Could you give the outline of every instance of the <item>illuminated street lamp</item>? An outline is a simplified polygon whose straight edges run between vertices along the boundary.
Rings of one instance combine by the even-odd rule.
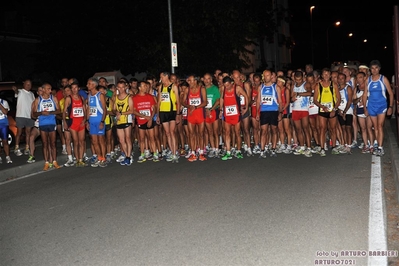
[[[314,52],[313,35],[313,27],[312,16],[312,12],[315,7],[316,6],[311,6],[310,9],[310,14],[311,30],[311,51],[312,65],[314,65]]]
[[[327,64],[330,64],[329,49],[329,30],[331,25],[329,26],[328,26],[326,31],[327,47]],[[338,21],[333,24],[338,27],[341,23],[342,22]]]

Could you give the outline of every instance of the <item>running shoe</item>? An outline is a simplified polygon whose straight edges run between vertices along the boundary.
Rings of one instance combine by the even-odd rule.
[[[154,154],[153,156],[153,160],[151,161],[155,162],[159,162],[159,158],[157,154]]]
[[[259,146],[257,145],[255,145],[253,149],[253,153],[256,154],[260,154],[261,150]]]
[[[340,154],[340,153],[337,147],[334,147],[331,152],[332,155],[336,155]]]
[[[139,156],[138,161],[136,162],[141,163],[142,163],[146,161],[146,158],[143,156]]]
[[[65,167],[69,167],[74,165],[75,163],[73,161],[69,160],[64,164]]]
[[[207,160],[205,156],[203,155],[205,154],[200,154],[198,159],[201,161],[206,161]]]
[[[20,156],[24,154],[19,150],[21,149],[16,149],[14,152],[14,153],[16,156]]]
[[[52,161],[54,162],[52,164],[55,169],[59,169],[60,167],[56,161]]]
[[[296,155],[303,155],[305,152],[305,150],[300,148],[301,147],[297,147],[297,149],[293,152],[295,156]]]
[[[261,151],[259,157],[260,159],[267,158],[266,153],[265,151]]]
[[[126,166],[130,166],[132,164],[132,160],[128,158],[125,159],[125,164]]]
[[[44,166],[43,171],[47,171],[50,167],[50,166],[49,162],[46,162]]]
[[[277,157],[276,150],[274,149],[272,149],[270,153],[270,157]]]
[[[249,147],[246,152],[247,156],[249,157],[254,155],[250,147]]]
[[[117,158],[119,159],[115,159],[117,160],[115,161],[120,163],[124,161],[125,159],[126,158],[124,153],[123,153]]]
[[[9,157],[11,156],[6,156],[6,162],[7,164],[11,164],[12,162],[11,158]]]
[[[354,140],[351,145],[351,148],[355,148],[358,147],[358,144],[356,140]],[[359,146],[359,148],[360,148],[360,147]]]
[[[226,161],[227,160],[231,160],[232,159],[232,155],[227,153],[221,158],[221,160]]]
[[[197,156],[196,155],[191,153],[191,154],[188,159],[189,162],[192,162],[197,161]]]
[[[325,157],[326,155],[326,153],[324,149],[321,149],[320,154],[321,157]]]
[[[27,163],[34,163],[35,161],[35,157],[31,155],[30,155],[27,161]]]
[[[30,153],[29,147],[28,149],[25,149],[24,151],[24,155],[29,155]]]
[[[370,153],[370,148],[369,147],[365,145],[362,150],[361,152],[364,153],[362,154]]]
[[[312,153],[310,148],[309,148],[305,150],[304,155],[307,157],[312,157]]]
[[[236,158],[243,159],[243,156],[241,152],[239,151],[237,151],[235,155]]]
[[[382,148],[378,148],[376,154],[378,156],[382,156],[386,153],[384,153],[384,149],[381,147]]]
[[[107,164],[105,160],[103,160],[99,162],[98,165],[103,168],[108,166],[107,165]]]
[[[179,160],[179,156],[175,155],[173,155],[172,158],[172,163],[179,163],[178,158]]]
[[[208,154],[209,159],[210,158],[214,158],[215,156],[215,151],[214,150],[210,150]]]
[[[63,155],[67,155],[68,154],[65,148],[64,150],[63,148],[62,153]]]

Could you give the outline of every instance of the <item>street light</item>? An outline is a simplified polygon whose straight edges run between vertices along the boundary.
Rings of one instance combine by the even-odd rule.
[[[311,30],[311,54],[312,62],[311,60],[313,67],[314,65],[314,52],[313,35],[313,27],[312,16],[312,12],[315,7],[316,6],[311,6],[310,9],[310,14]]]
[[[327,28],[326,32],[327,46],[327,64],[330,64],[329,51],[329,29],[331,25],[330,24]],[[338,21],[334,23],[335,26],[339,26],[341,23],[342,22]]]

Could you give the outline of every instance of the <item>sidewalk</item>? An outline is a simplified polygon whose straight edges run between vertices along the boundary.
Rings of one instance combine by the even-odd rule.
[[[394,177],[396,191],[395,196],[396,194],[396,201],[399,202],[399,149],[397,132],[396,119],[394,118],[389,119],[391,120],[386,121],[385,126],[387,137],[390,153],[391,159],[393,177]]]

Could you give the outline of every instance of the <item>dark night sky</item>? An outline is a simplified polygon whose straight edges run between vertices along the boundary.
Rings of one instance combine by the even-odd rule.
[[[357,60],[367,65],[371,60],[376,59],[380,60],[382,64],[382,73],[386,73],[393,74],[394,65],[393,46],[393,13],[394,8],[392,2],[381,1],[375,2],[371,5],[365,2],[349,1],[297,1],[293,0],[289,1],[293,14],[293,20],[291,24],[291,33],[294,37],[296,44],[292,58],[294,63],[299,63],[300,67],[307,63],[311,63],[311,25],[310,6],[316,6],[312,13],[313,29],[314,61],[315,67],[320,69],[327,66],[327,31],[328,33],[330,62],[346,60]],[[340,21],[341,25],[338,27],[333,26],[335,21]],[[351,38],[347,37],[350,32],[354,34]],[[369,41],[366,43],[362,42],[365,38]]]
[[[367,64],[374,59],[379,59],[382,64],[382,73],[393,74],[394,65],[392,24],[393,10],[393,4],[389,1],[382,1],[376,2],[371,5],[363,2],[337,0],[333,1],[320,0],[308,1],[288,0],[292,17],[290,30],[295,43],[292,55],[292,62],[295,67],[303,67],[307,63],[311,63],[311,31],[310,6],[316,6],[312,13],[313,28],[314,66],[318,69],[329,66],[332,61],[355,60]],[[148,2],[134,1],[130,2],[120,1],[111,2],[99,1],[93,7],[91,3],[82,2],[78,7],[66,0],[55,3],[47,0],[39,1],[16,0],[0,3],[0,8],[22,10],[33,14],[35,23],[41,23],[59,25],[52,30],[59,36],[64,36],[70,40],[76,39],[76,47],[72,51],[83,51],[102,44],[105,52],[109,51],[108,45],[112,45],[111,49],[124,43],[121,42],[112,43],[113,38],[98,42],[93,46],[94,35],[105,35],[111,32],[116,36],[122,36],[134,31],[140,34],[148,35],[149,26],[154,25],[161,20],[166,20],[167,8],[167,0],[155,0],[151,1],[152,10],[148,8]],[[86,19],[90,24],[90,30],[74,30],[70,25],[81,25]],[[161,26],[154,26],[153,36],[159,36],[158,32],[167,32],[167,26],[164,22]],[[234,1],[219,0],[218,4],[223,8],[226,3],[234,5]],[[172,5],[179,5],[187,0],[172,0]],[[55,45],[62,46],[68,40],[62,39]],[[174,21],[182,18],[179,13],[172,16]],[[329,61],[327,55],[327,28],[329,43]],[[333,27],[334,21],[341,21],[341,26]],[[187,9],[183,11],[196,15],[194,10]],[[351,39],[346,35],[352,31],[354,35]],[[120,62],[118,57],[113,56],[116,62]],[[91,12],[103,10],[101,14]],[[368,43],[363,43],[362,39],[367,39]],[[97,21],[92,24],[94,16]],[[59,48],[60,53],[64,52]],[[57,20],[57,24],[52,23]],[[82,63],[77,61],[72,63]]]

